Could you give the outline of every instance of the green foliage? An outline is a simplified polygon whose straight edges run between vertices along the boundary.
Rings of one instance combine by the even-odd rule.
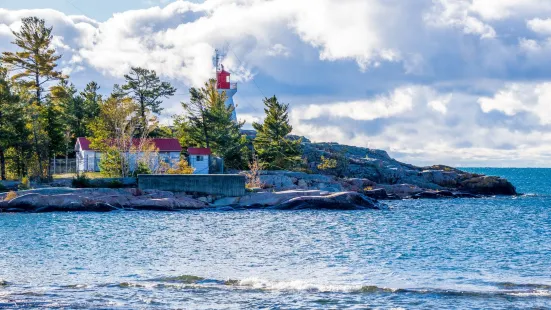
[[[3,52],[0,60],[8,67],[13,74],[11,77],[13,81],[18,82],[23,89],[28,93],[33,93],[32,99],[28,101],[29,106],[33,109],[29,110],[31,120],[30,125],[33,136],[32,140],[34,145],[34,150],[38,164],[37,172],[41,178],[48,174],[49,169],[44,166],[47,164],[47,156],[52,153],[48,149],[51,143],[48,139],[51,135],[44,131],[44,122],[47,126],[46,130],[51,129],[55,125],[47,124],[51,119],[39,119],[39,116],[48,115],[48,112],[44,113],[41,108],[43,102],[44,94],[48,92],[44,87],[49,82],[60,79],[64,77],[61,72],[56,70],[57,62],[62,56],[57,55],[52,43],[53,38],[52,31],[52,27],[46,27],[44,20],[36,17],[28,17],[22,19],[22,25],[19,31],[12,32],[15,38],[14,43],[20,50],[16,52]]]
[[[14,44],[21,49],[17,52],[3,52],[2,61],[12,69],[18,71],[11,79],[20,81],[27,87],[36,92],[36,101],[40,106],[41,102],[41,93],[43,85],[50,81],[59,79],[63,77],[60,71],[56,71],[57,62],[61,57],[61,55],[56,55],[56,52],[52,45],[52,27],[46,27],[44,20],[36,17],[28,17],[22,19],[22,25],[20,31],[12,31],[15,38]]]
[[[107,147],[103,152],[99,164],[100,171],[102,176],[107,177],[121,177],[127,174],[123,173],[128,170],[128,165],[124,163],[124,161],[120,153],[116,148],[112,147]]]
[[[193,174],[193,173],[195,169],[191,167],[185,159],[181,159],[178,163],[176,168],[170,168],[166,169],[166,173],[169,174]]]
[[[92,186],[90,178],[84,173],[82,173],[73,178],[72,183],[72,187],[75,188],[91,188]]]
[[[185,111],[185,116],[175,117],[176,134],[183,145],[211,148],[213,155],[223,157],[226,168],[242,169],[246,167],[248,158],[242,155],[246,147],[246,138],[240,134],[240,130],[244,124],[243,122],[236,122],[231,118],[235,107],[226,107],[225,102],[227,97],[225,93],[220,94],[216,88],[216,84],[215,80],[210,80],[201,88],[190,88],[190,101],[182,104]]]
[[[1,67],[0,68],[0,171],[1,169],[0,179],[5,180],[6,178],[6,163],[5,159],[7,150],[11,147],[20,144],[26,140],[25,120],[23,111],[23,107],[19,100],[20,98],[13,90],[12,84],[7,79],[7,70]]]
[[[30,189],[30,179],[28,177],[24,177],[21,179],[21,183],[18,185],[18,189],[21,190],[26,190]]]
[[[83,136],[87,136],[89,132],[89,124],[99,115],[100,111],[100,104],[102,101],[102,96],[98,92],[100,88],[96,82],[92,81],[87,84],[84,91],[79,94],[83,102],[83,120],[86,130],[87,134]],[[80,135],[76,135],[77,137]]]
[[[117,84],[115,87],[114,94],[119,97],[129,97],[138,103],[138,110],[137,111],[141,120],[141,125],[146,127],[147,121],[146,116],[146,112],[149,111],[156,114],[160,114],[162,110],[160,106],[162,102],[161,98],[168,98],[174,95],[176,89],[170,83],[161,81],[154,70],[150,70],[138,67],[132,67],[130,73],[125,75],[126,84],[119,87]]]
[[[160,126],[156,128],[149,134],[150,139],[151,138],[173,138],[174,136],[174,134],[171,128],[167,126]]]
[[[136,177],[140,174],[152,174],[152,172],[146,162],[140,161],[137,166],[133,173],[133,176]]]
[[[347,175],[348,170],[349,166],[349,159],[346,154],[346,150],[342,150],[340,151],[331,153],[331,157],[321,156],[320,162],[317,166],[317,169],[323,171],[328,174],[334,175],[339,177],[343,177]]]
[[[124,185],[122,181],[118,180],[113,180],[107,183],[107,188],[114,188],[112,189],[120,188],[124,188]]]
[[[325,158],[325,156],[321,156],[321,160],[320,164],[316,165],[319,170],[324,170],[333,169],[337,168],[337,160],[335,159],[329,158]]]
[[[48,97],[41,109],[40,119],[43,121],[42,127],[44,131],[47,154],[47,158],[52,158],[57,154],[64,154],[67,149],[66,128],[65,119],[62,104],[61,102],[50,97]]]
[[[277,97],[264,98],[265,110],[266,116],[263,123],[253,123],[253,127],[257,131],[257,135],[253,142],[253,144],[259,160],[266,169],[273,170],[283,170],[292,169],[296,167],[300,164],[302,151],[300,146],[301,140],[293,140],[286,138],[292,132],[292,127],[289,123],[288,112],[288,104],[283,104],[278,102]]]
[[[4,184],[0,183],[0,192],[6,192],[8,190],[6,186]]]

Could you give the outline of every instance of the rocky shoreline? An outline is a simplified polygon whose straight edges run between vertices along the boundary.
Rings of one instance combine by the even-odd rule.
[[[83,189],[71,188],[71,179],[57,180],[48,187],[15,192],[16,197],[7,198],[7,193],[0,194],[0,212],[66,212],[75,211],[106,212],[120,210],[143,210],[166,211],[197,210],[274,209],[288,210],[309,209],[356,210],[371,209],[383,209],[387,207],[379,201],[403,199],[432,199],[477,198],[496,195],[517,195],[515,187],[507,180],[499,177],[476,174],[445,166],[418,167],[400,162],[390,157],[385,151],[372,149],[340,145],[335,143],[311,143],[307,140],[303,144],[307,172],[281,171],[260,171],[258,177],[260,187],[241,197],[219,197],[197,193],[191,194],[151,190],[142,191],[136,188],[136,178],[97,180],[92,185],[99,188],[89,188]],[[319,161],[321,157],[335,159],[338,165],[331,169],[319,170]],[[126,188],[104,188],[111,183],[116,183]],[[17,183],[3,184],[5,188],[17,188]]]
[[[216,210],[227,211],[241,209],[271,209],[288,210],[311,209],[350,210],[385,209],[385,205],[360,193],[352,192],[333,193],[313,190],[309,191],[290,191],[253,193],[240,197],[225,197],[214,200],[214,197],[195,197],[181,193],[151,190],[142,191],[135,189],[105,189],[45,188],[18,192],[15,198],[6,201],[7,193],[0,194],[0,212],[23,213],[66,212],[105,212],[126,210],[127,211],[172,211],[195,210]],[[207,200],[211,200],[210,204]]]

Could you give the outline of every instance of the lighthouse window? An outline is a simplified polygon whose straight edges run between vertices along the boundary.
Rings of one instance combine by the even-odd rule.
[[[230,81],[230,77],[228,76],[226,76],[226,82],[229,83]]]

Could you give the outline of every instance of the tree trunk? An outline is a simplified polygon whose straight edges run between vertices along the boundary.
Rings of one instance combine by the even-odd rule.
[[[36,125],[36,118],[37,117],[33,116],[33,135],[34,141],[35,151],[37,155],[39,167],[39,176],[41,180],[43,176],[43,171],[42,154],[41,154],[39,145],[38,141]]]
[[[38,117],[33,115],[33,133],[34,139],[35,149],[38,159],[40,179],[42,180],[43,176],[43,169],[42,154],[40,151],[37,134],[37,128],[36,130],[37,125],[36,118]],[[35,74],[36,97],[36,102],[38,107],[42,106],[41,105],[40,79],[40,75],[38,71]]]
[[[145,132],[146,123],[145,110],[145,98],[142,96],[140,96],[140,105],[141,123],[141,127],[138,132],[140,137],[142,137],[144,132]]]
[[[0,179],[2,180],[6,180],[6,170],[5,159],[4,148],[0,147]]]

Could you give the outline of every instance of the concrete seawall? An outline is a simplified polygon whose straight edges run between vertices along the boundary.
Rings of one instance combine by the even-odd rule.
[[[194,192],[206,194],[221,195],[231,197],[241,196],[245,195],[245,176],[239,175],[138,175],[138,188],[144,190],[149,189],[178,192]]]

